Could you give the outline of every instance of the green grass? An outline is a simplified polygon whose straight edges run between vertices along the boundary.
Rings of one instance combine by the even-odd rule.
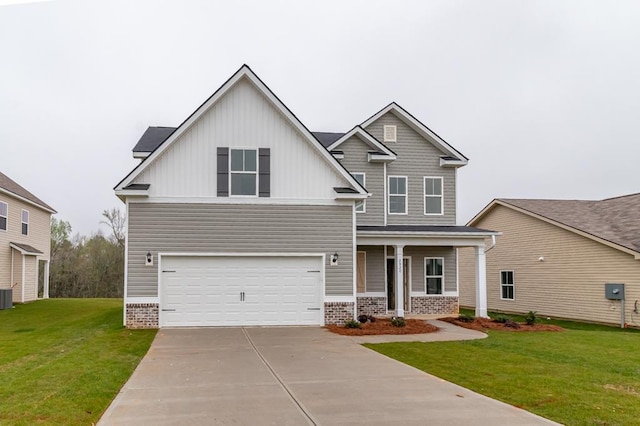
[[[0,424],[22,425],[43,424],[75,424],[89,425],[96,422],[134,370],[148,349],[157,330],[128,330],[122,327],[123,311],[121,299],[50,299],[22,305],[17,305],[12,309],[0,310]]]
[[[546,332],[524,333],[490,330],[488,338],[474,341],[457,342],[367,344],[369,348],[434,375],[480,393],[567,425],[621,425],[640,424],[640,331],[565,321],[544,321],[540,322],[560,325],[567,330],[560,332]]]

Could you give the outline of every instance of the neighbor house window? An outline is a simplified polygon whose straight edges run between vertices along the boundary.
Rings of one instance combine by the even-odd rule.
[[[396,142],[397,140],[397,127],[394,125],[384,125],[383,128],[383,141],[386,142]]]
[[[257,196],[257,149],[230,149],[230,195],[241,196]]]
[[[7,203],[1,202],[0,203],[0,230],[7,230],[8,206]]]
[[[352,175],[355,179],[361,186],[365,187],[365,174],[363,173],[352,173]],[[356,202],[356,212],[360,213],[364,213],[365,211],[365,200],[361,200]]]
[[[424,215],[443,215],[443,177],[424,177]]]
[[[444,262],[444,258],[425,258],[425,274],[426,294],[435,295],[443,294],[444,268],[443,269]]]
[[[510,300],[514,300],[514,271],[500,271],[501,289],[501,299]]]
[[[29,212],[26,210],[22,210],[21,218],[22,226],[21,225],[23,235],[28,235],[29,219]]]
[[[388,201],[390,214],[407,214],[407,177],[390,176],[388,182],[389,187],[388,189],[389,197]]]

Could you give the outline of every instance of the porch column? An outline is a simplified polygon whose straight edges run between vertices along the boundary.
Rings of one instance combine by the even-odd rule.
[[[49,269],[50,261],[45,261],[44,270],[44,276],[43,295],[43,299],[48,299],[49,297],[49,285],[50,273]]]
[[[487,297],[486,274],[486,263],[485,248],[483,244],[482,246],[475,246],[475,258],[476,292],[476,301],[475,316],[486,318],[488,317],[487,308]]]
[[[396,267],[395,272],[396,296],[396,317],[404,317],[404,282],[403,259],[403,245],[395,245],[395,263]]]

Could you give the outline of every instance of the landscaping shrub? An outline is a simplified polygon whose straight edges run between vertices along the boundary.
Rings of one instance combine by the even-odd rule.
[[[356,329],[354,328],[360,329],[362,326],[360,322],[354,319],[349,319],[351,320],[346,321],[344,325],[346,329],[347,328]]]
[[[527,325],[534,325],[537,320],[537,315],[536,317],[537,312],[533,311],[529,311],[525,316],[524,318]]]
[[[474,316],[468,314],[462,313],[458,316],[458,320],[464,322],[469,323],[474,321]]]
[[[402,317],[392,317],[391,322],[392,325],[396,327],[405,327],[406,325],[405,319]]]
[[[502,323],[502,324],[506,323],[511,320],[508,316],[504,315],[498,315],[492,320],[498,323]]]

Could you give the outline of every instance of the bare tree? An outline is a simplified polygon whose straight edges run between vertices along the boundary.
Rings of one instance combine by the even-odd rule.
[[[122,247],[124,247],[125,241],[125,217],[118,208],[111,208],[113,209],[103,211],[102,215],[106,220],[100,222],[110,227],[112,233],[111,237],[116,243]]]

